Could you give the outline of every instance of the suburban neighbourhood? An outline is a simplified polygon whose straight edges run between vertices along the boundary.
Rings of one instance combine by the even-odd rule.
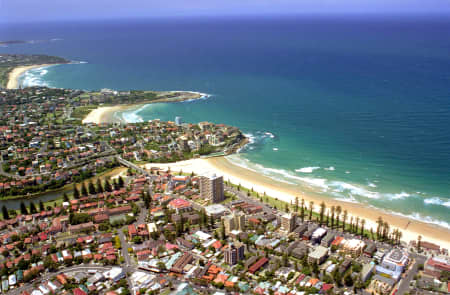
[[[290,204],[229,181],[214,173],[188,173],[155,167],[157,163],[167,163],[194,158],[221,156],[234,153],[248,141],[237,127],[207,122],[185,123],[178,117],[173,121],[152,120],[139,123],[81,123],[86,114],[100,106],[113,103],[132,104],[155,100],[177,101],[182,92],[124,91],[101,90],[96,92],[42,87],[30,87],[22,89],[0,89],[0,200],[17,199],[21,206],[13,209],[3,204],[0,225],[0,279],[2,294],[22,295],[72,294],[76,295],[99,294],[111,295],[128,294],[274,294],[278,295],[335,294],[376,294],[389,295],[450,293],[450,258],[447,250],[418,236],[416,241],[404,243],[401,230],[391,228],[388,222],[378,219],[376,228],[369,228],[364,219],[349,215],[345,208],[320,203],[320,211],[315,212],[313,202],[306,202],[300,195]],[[0,62],[13,66],[19,56],[7,55]],[[49,201],[42,201],[41,196],[49,193],[58,195]]]

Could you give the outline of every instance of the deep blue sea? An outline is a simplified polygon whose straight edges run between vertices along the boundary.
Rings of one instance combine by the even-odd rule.
[[[175,104],[155,104],[122,114],[129,122],[155,119],[174,120],[175,116],[181,116],[185,122],[213,121],[238,126],[251,138],[251,142],[239,155],[230,157],[233,162],[282,181],[310,186],[331,198],[362,203],[450,228],[450,19],[429,19],[422,17],[300,17],[278,18],[262,18],[126,20],[76,23],[48,23],[4,25],[0,27],[0,40],[36,40],[31,43],[0,48],[1,53],[40,53],[60,56],[83,63],[56,66],[31,71],[23,76],[22,84],[89,89],[109,88],[114,89],[192,90],[210,94],[209,99]]]

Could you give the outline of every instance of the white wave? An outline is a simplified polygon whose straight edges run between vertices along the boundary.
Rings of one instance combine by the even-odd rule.
[[[45,66],[43,67],[35,68],[27,71],[22,74],[19,78],[20,85],[23,87],[38,86],[45,86],[50,87],[49,82],[44,79],[44,75],[45,77],[48,73],[47,69],[51,66]]]
[[[327,168],[324,168],[324,170],[330,171],[334,171],[335,169],[335,167],[331,166]]]
[[[350,174],[352,172],[348,171],[345,171],[346,174]]]
[[[78,61],[74,60],[70,62],[72,63],[70,64],[86,64],[89,62],[85,61]]]
[[[380,197],[379,193],[367,190],[367,189],[351,184],[344,182],[337,181],[334,181],[330,182],[329,186],[332,190],[336,192],[347,193],[364,197],[372,199],[379,199]]]
[[[420,221],[426,223],[431,223],[445,228],[450,229],[450,224],[447,222],[440,220],[438,220],[430,216],[424,216],[419,213],[415,212],[414,212],[410,214],[405,214],[392,211],[390,211],[390,213],[396,215]]]
[[[370,187],[375,188],[378,186],[376,184],[369,182],[368,185]]]
[[[297,172],[306,173],[311,173],[315,170],[320,169],[320,167],[315,166],[313,167],[306,167],[294,170]]]
[[[273,148],[273,151],[278,151],[280,149],[276,148]]]
[[[411,195],[407,193],[402,191],[403,192],[393,194],[387,193],[389,194],[384,194],[384,196],[385,196],[389,199],[394,200],[403,199],[411,196]]]
[[[239,155],[232,155],[227,158],[236,165],[264,175],[272,178],[276,180],[292,184],[298,184],[299,182],[308,185],[321,188],[326,190],[328,188],[326,184],[326,179],[313,178],[305,177],[300,177],[293,174],[293,173],[283,169],[270,168],[248,161],[243,161]],[[297,182],[288,181],[290,180],[294,180]]]
[[[248,132],[243,134],[248,140],[247,144],[241,148],[240,148],[238,152],[241,152],[247,150],[253,150],[257,145],[262,144],[267,140],[271,139],[275,137],[272,133],[268,132],[266,132],[258,131],[254,133],[250,133]]]
[[[138,114],[148,106],[146,105],[144,105],[139,108],[135,110],[123,112],[121,115],[124,121],[128,123],[137,123],[144,122],[143,118]]]
[[[345,202],[354,203],[359,203],[354,197],[353,195],[349,194],[348,197],[339,197],[334,199]]]
[[[450,202],[448,199],[447,201],[443,200],[442,199],[437,197],[432,197],[434,198],[430,198],[424,199],[424,203],[428,205],[439,205],[443,206],[448,207],[450,208]]]

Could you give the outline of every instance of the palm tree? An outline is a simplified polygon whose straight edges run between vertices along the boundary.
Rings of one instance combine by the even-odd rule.
[[[300,214],[302,222],[303,224],[304,220],[305,212],[304,213],[305,207],[305,202],[303,198],[302,197],[301,204],[301,212]]]
[[[309,220],[312,220],[312,213],[314,205],[314,202],[312,201],[310,201],[309,206]]]
[[[383,227],[384,230],[383,235],[384,239],[388,238],[389,231],[389,227],[390,227],[387,221],[385,221]]]
[[[358,232],[359,224],[359,219],[361,218],[357,217],[356,216],[355,229],[356,234]]]
[[[383,220],[381,216],[379,216],[376,223],[377,223],[377,229],[376,233],[377,235],[377,239],[381,239],[380,238],[382,232],[383,226]]]
[[[322,201],[320,205],[320,225],[324,224],[323,223],[323,219],[326,207],[325,203]]]
[[[299,198],[297,195],[295,198],[295,205],[294,209],[297,214],[298,212]]]
[[[351,232],[353,228],[353,218],[355,217],[351,216],[350,219],[349,231]]]
[[[332,206],[331,209],[331,226],[333,229],[334,225],[335,209],[335,206]]]
[[[347,218],[348,218],[348,214],[347,210],[344,210],[343,215],[343,223],[342,230],[345,231],[345,227]]]
[[[341,206],[337,206],[336,208],[336,212],[337,226],[339,226],[340,216],[340,215],[342,211],[342,210]]]
[[[402,236],[403,236],[402,231],[399,230],[398,233],[398,242],[396,243],[400,244]]]
[[[421,247],[421,243],[422,237],[423,236],[419,235],[417,241],[418,239],[417,244],[417,251],[420,252]]]
[[[327,227],[329,224],[330,214],[330,210],[327,210],[326,223]]]
[[[362,219],[361,222],[361,236],[364,236],[364,231],[365,223],[366,223],[365,219]]]

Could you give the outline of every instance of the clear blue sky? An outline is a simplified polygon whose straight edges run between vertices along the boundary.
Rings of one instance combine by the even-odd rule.
[[[450,14],[450,0],[0,0],[0,22],[10,22],[58,20],[94,19],[115,18],[119,17],[128,18],[138,17],[199,16],[255,15],[286,14],[352,14],[356,13],[396,14]]]

